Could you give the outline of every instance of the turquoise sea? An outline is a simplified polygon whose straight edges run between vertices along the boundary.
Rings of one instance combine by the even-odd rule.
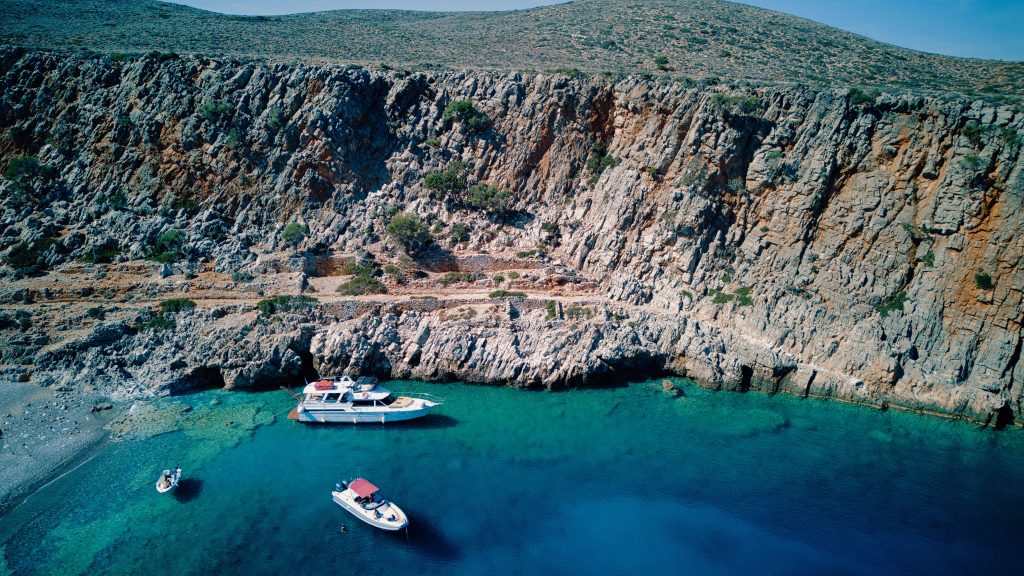
[[[422,421],[387,425],[308,426],[284,418],[293,401],[281,392],[245,393],[207,392],[159,401],[160,425],[110,444],[98,456],[45,488],[0,520],[0,574],[490,574],[923,574],[1022,573],[1024,532],[1024,430],[990,431],[962,422],[790,396],[710,392],[676,379],[685,396],[668,397],[659,380],[601,389],[548,393],[461,384],[388,383],[397,392],[431,392],[447,402]],[[390,535],[363,525],[332,502],[329,492],[337,480],[365,475],[412,517],[409,531]],[[152,487],[161,468],[182,465],[188,480],[175,495],[159,495]]]

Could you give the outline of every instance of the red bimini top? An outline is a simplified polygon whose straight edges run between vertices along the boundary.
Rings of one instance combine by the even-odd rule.
[[[368,481],[362,478],[359,478],[354,480],[350,483],[349,488],[355,492],[359,498],[364,498],[370,496],[380,489]]]
[[[330,390],[334,388],[334,383],[330,381],[324,380],[315,382],[315,386],[316,390],[320,390],[321,391],[326,390]]]

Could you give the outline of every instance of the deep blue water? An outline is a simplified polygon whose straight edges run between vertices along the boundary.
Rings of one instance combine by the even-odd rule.
[[[929,417],[784,396],[709,392],[677,380],[687,396],[674,399],[662,393],[659,380],[610,389],[541,393],[490,387],[393,382],[396,390],[430,392],[448,401],[426,420],[397,425],[307,426],[283,418],[292,401],[282,393],[251,394],[210,392],[167,401],[193,404],[186,430],[113,443],[96,458],[42,491],[0,522],[0,545],[9,571],[19,574],[304,574],[774,574],[911,574],[1022,573],[1024,431],[983,431],[972,425]],[[411,516],[409,533],[387,534],[361,524],[331,501],[329,491],[336,481],[359,475],[367,476]],[[175,497],[158,495],[152,487],[160,468],[181,464],[189,480]]]

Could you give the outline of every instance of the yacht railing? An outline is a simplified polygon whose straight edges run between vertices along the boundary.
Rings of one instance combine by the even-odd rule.
[[[440,404],[444,402],[444,399],[428,393],[419,393],[411,392],[406,394],[404,393],[400,395],[412,397],[418,399],[423,399]]]

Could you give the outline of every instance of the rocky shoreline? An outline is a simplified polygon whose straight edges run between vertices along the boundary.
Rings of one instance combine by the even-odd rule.
[[[1024,384],[1020,365],[1024,311],[1024,161],[1024,112],[1005,105],[909,95],[717,84],[695,87],[655,79],[474,72],[417,73],[352,67],[267,64],[156,54],[115,59],[0,47],[0,278],[0,375],[83,410],[100,401],[126,402],[208,388],[268,389],[320,373],[347,372],[554,389],[664,374],[684,375],[711,389],[780,392],[943,414],[1000,427],[1020,422]]]

